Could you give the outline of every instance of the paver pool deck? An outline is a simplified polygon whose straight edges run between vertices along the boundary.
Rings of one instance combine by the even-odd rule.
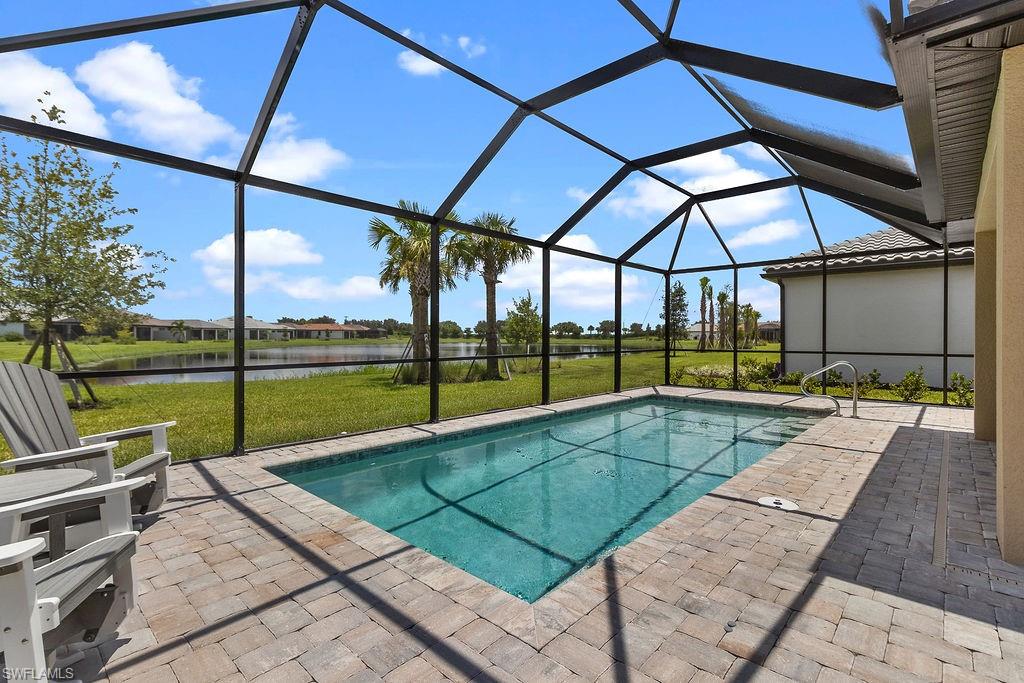
[[[173,498],[147,522],[135,560],[141,595],[117,638],[87,651],[75,674],[84,680],[221,681],[569,681],[797,680],[802,681],[1024,681],[1024,569],[1001,562],[995,535],[995,468],[992,444],[971,439],[973,416],[969,409],[869,402],[860,404],[860,419],[829,417],[531,605],[525,603],[267,472],[266,466],[496,424],[651,394],[819,408],[832,405],[823,399],[669,387],[657,387],[262,451],[239,457],[183,463],[172,468]],[[760,507],[755,500],[766,495],[785,496],[801,507],[792,512]]]

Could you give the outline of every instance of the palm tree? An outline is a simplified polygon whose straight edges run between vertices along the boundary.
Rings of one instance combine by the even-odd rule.
[[[375,216],[369,222],[368,241],[371,248],[378,249],[383,245],[386,256],[381,263],[380,286],[396,294],[402,283],[407,283],[412,307],[412,348],[414,361],[423,361],[428,357],[427,338],[429,324],[428,307],[431,291],[430,259],[431,245],[431,227],[430,223],[399,217],[394,218],[394,226]],[[471,246],[467,237],[462,233],[453,233],[441,226],[440,290],[452,289],[457,279],[466,275],[471,261]],[[425,383],[429,378],[429,368],[425,362],[416,362],[414,374],[418,383]],[[403,210],[423,214],[429,212],[417,203],[400,200],[397,207]],[[460,220],[453,211],[446,218],[453,221]]]
[[[752,309],[751,313],[752,329],[752,346],[756,347],[758,342],[759,332],[759,320],[762,316],[761,312],[757,311],[756,309]]]
[[[743,324],[743,341],[742,348],[747,348],[748,344],[751,344],[750,338],[751,340],[752,315],[753,309],[751,304],[747,303],[742,305],[740,308],[740,318]]]
[[[724,289],[719,291],[717,295],[719,327],[719,332],[718,345],[719,349],[725,349],[727,336],[726,329],[728,317],[727,310],[729,302],[729,293],[730,287],[726,286]]]
[[[700,314],[701,315],[700,324],[701,328],[700,333],[700,338],[698,344],[698,351],[705,351],[707,343],[706,334],[706,325],[707,303],[708,292],[710,283],[710,279],[706,276],[700,278],[699,285],[701,293]]]
[[[496,287],[501,277],[512,265],[529,261],[532,256],[532,250],[528,245],[491,236],[472,235],[472,268],[479,272],[485,285],[486,313],[486,349],[487,361],[484,379],[500,379],[499,362],[495,356],[499,353],[496,305]],[[515,220],[496,213],[484,213],[472,220],[473,225],[496,232],[513,235],[518,232],[514,226]]]
[[[183,320],[177,320],[172,322],[169,327],[172,333],[177,339],[179,343],[185,343],[187,340],[187,333],[190,328]]]
[[[708,337],[708,348],[714,349],[715,331],[715,306],[712,286],[709,284],[707,289],[708,303],[709,330]]]
[[[587,329],[590,337],[591,336],[592,337],[595,331],[595,326],[591,324],[592,325],[589,325]]]

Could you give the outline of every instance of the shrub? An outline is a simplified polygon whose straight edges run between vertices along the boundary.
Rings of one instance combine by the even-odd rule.
[[[821,383],[817,376],[809,380],[808,380],[805,386],[806,390],[813,394],[820,393],[821,387]]]
[[[912,402],[919,401],[925,394],[929,388],[924,378],[924,370],[922,365],[916,370],[907,371],[904,377],[899,383],[892,385],[891,389],[900,399],[906,402]]]
[[[757,360],[746,358],[742,360],[753,361],[744,363],[740,376],[740,382],[745,388],[752,383],[757,383],[764,391],[774,391],[779,384],[778,380],[774,377],[775,371],[775,364],[769,360]]]
[[[881,386],[880,379],[880,371],[876,368],[871,371],[860,378],[858,389],[859,396],[863,397],[867,397],[872,393],[878,390]]]
[[[688,373],[693,376],[698,387],[703,388],[718,388],[720,380],[726,379],[730,373],[724,368],[720,366],[713,366],[709,365],[690,368]]]
[[[2,335],[1,340],[7,342],[18,342],[25,341],[25,337],[19,333],[13,332],[9,332]]]
[[[116,338],[117,343],[121,344],[132,345],[136,344],[137,340],[135,336],[131,332],[126,330],[122,330],[117,333]]]
[[[805,376],[805,373],[801,371],[793,371],[785,373],[781,383],[787,385],[794,385],[798,386]]]
[[[949,385],[949,389],[953,394],[954,403],[957,405],[970,407],[974,405],[974,392],[972,380],[958,372],[952,373]]]

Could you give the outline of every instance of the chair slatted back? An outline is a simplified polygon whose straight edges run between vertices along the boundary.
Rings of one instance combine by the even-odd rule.
[[[81,443],[61,383],[55,374],[33,366],[12,362],[0,362],[0,430],[16,457],[20,457],[79,447]]]

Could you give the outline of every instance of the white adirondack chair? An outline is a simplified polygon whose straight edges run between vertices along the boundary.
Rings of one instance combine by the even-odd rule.
[[[152,477],[148,483],[132,492],[132,512],[143,515],[158,508],[169,494],[167,471],[171,456],[167,446],[167,428],[177,424],[172,421],[81,437],[78,434],[58,377],[52,373],[33,366],[11,362],[0,362],[0,430],[16,457],[0,464],[21,471],[59,467],[74,467],[90,469],[96,473],[96,482],[101,484],[134,477]],[[147,436],[152,436],[153,452],[121,468],[115,468],[112,452],[118,441]]]
[[[91,642],[115,632],[134,605],[136,588],[131,559],[135,552],[138,533],[132,530],[130,493],[144,485],[145,479],[136,478],[71,491],[0,508],[0,641],[8,680],[17,683],[47,681],[48,654],[62,646],[77,642]],[[101,537],[63,556],[50,558],[46,564],[34,566],[33,558],[45,548],[43,538],[28,536],[33,521],[53,515],[51,526],[68,511],[97,507],[103,533]]]

